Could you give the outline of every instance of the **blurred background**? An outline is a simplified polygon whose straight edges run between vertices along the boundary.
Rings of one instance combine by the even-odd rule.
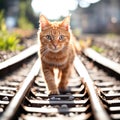
[[[7,29],[10,30],[14,28],[26,29],[27,30],[38,29],[38,24],[39,16],[41,13],[45,15],[49,20],[59,20],[63,19],[66,15],[71,15],[71,27],[78,37],[80,33],[88,33],[97,34],[110,33],[114,33],[119,34],[120,32],[120,4],[119,0],[11,0],[0,0],[0,22],[4,18]]]

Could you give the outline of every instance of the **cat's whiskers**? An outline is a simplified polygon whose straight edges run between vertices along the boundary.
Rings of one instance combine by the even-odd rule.
[[[41,54],[42,56],[40,57],[44,57],[49,51],[48,48],[43,47],[43,48],[40,49]]]
[[[48,48],[49,50],[50,51],[54,53],[56,53],[62,51],[62,49],[65,47],[60,47],[62,48],[52,49]]]
[[[70,76],[71,66],[73,62],[75,53],[70,41],[70,38],[71,34],[69,25],[70,19],[70,17],[69,16],[64,19],[63,21],[57,22],[51,22],[43,15],[41,15],[40,18],[39,23],[40,21],[40,28],[38,34],[38,38],[40,43],[40,47],[39,56],[41,60],[43,76],[44,79],[45,77],[46,84],[49,91],[49,94],[59,94],[59,90],[66,90],[67,85],[69,76]],[[60,72],[60,82],[59,80],[57,85],[56,86],[55,79],[57,77],[54,73],[54,68],[57,68]]]

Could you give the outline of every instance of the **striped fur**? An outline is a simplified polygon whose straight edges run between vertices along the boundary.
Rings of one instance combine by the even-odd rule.
[[[71,67],[73,62],[75,53],[74,50],[70,37],[71,37],[70,29],[69,27],[70,17],[66,17],[63,21],[59,22],[51,22],[47,20],[45,16],[41,15],[40,18],[40,27],[38,33],[38,40],[40,44],[39,56],[41,60],[42,64],[42,70],[44,78],[46,82],[49,93],[50,94],[59,94],[59,90],[66,90],[67,85],[70,74]],[[59,70],[59,74],[61,79],[58,85],[56,85],[54,78],[54,68],[56,68]]]

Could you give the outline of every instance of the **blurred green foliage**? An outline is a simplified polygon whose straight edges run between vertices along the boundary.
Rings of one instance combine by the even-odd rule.
[[[97,46],[93,45],[92,48],[93,49],[97,52],[99,53],[103,53],[105,51],[103,49]]]
[[[28,29],[31,30],[34,28],[33,24],[32,24],[24,17],[20,17],[18,21],[18,24],[19,28],[26,30]]]
[[[22,50],[24,47],[19,44],[20,40],[18,37],[19,36],[14,33],[12,33],[8,32],[6,26],[4,17],[4,13],[2,10],[0,13],[0,50],[9,51],[13,51]]]
[[[27,30],[29,29],[30,30],[34,29],[34,25],[30,22],[26,16],[26,11],[28,8],[26,6],[27,2],[26,4],[25,1],[21,1],[20,4],[19,9],[20,7],[20,13],[18,21],[18,27],[22,29]]]

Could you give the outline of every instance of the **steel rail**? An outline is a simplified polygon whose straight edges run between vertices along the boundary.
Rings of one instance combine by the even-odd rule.
[[[118,74],[120,75],[120,64],[117,63],[101,55],[92,49],[90,48],[86,48],[83,52],[83,53],[94,61],[106,67],[107,68],[111,69],[112,70]]]
[[[93,82],[88,73],[86,69],[78,57],[79,56],[76,56],[74,61],[74,65],[78,73],[83,79],[82,81],[85,83],[88,90],[88,93],[90,97],[90,101],[93,113],[94,116],[96,120],[101,120],[105,119],[106,120],[110,120],[110,118],[106,111],[103,107],[102,104],[101,104],[97,94],[94,87]],[[3,114],[2,115],[0,119],[1,120],[12,120],[12,118],[18,109],[20,107],[21,103],[25,97],[25,96],[27,92],[30,88],[30,87],[34,81],[34,77],[38,74],[40,67],[40,60],[37,60],[37,61],[30,72],[27,77],[24,81],[21,87],[18,91],[15,96],[7,107]]]
[[[10,104],[9,104],[4,112],[1,117],[0,120],[12,120],[12,118],[16,112],[24,98],[26,94],[30,88],[30,87],[34,81],[35,76],[37,76],[39,72],[40,66],[40,60],[38,59],[34,65],[26,78],[23,83],[21,87],[18,91],[14,97],[11,101]]]
[[[5,68],[8,68],[18,63],[19,63],[25,59],[31,56],[36,53],[37,53],[38,49],[38,45],[36,44],[28,48],[16,55],[3,62],[0,63],[0,75],[2,75],[2,71],[5,70],[7,69]]]
[[[110,120],[110,118],[106,111],[103,107],[102,104],[101,104],[96,92],[94,87],[93,82],[88,73],[87,70],[83,64],[78,57],[79,56],[76,56],[74,61],[74,65],[79,75],[83,78],[83,83],[84,81],[88,90],[88,93],[90,97],[90,101],[92,105],[91,105],[93,112],[94,115],[96,120],[101,120],[105,119],[106,120]]]

